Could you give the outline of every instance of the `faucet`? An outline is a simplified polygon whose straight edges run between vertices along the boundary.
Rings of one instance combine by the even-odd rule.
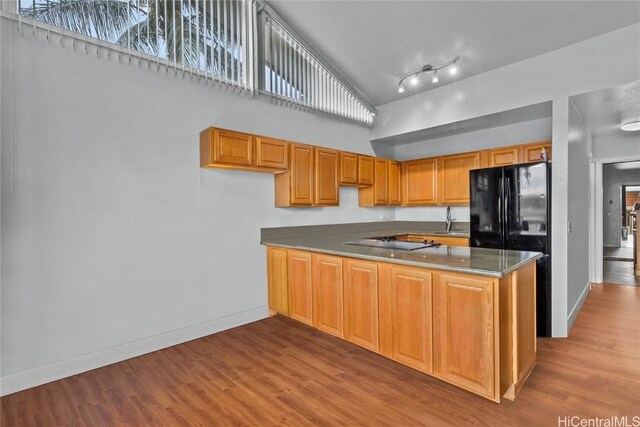
[[[446,212],[446,217],[445,230],[446,232],[450,232],[452,224],[454,220],[451,216],[451,210],[450,206],[448,206]]]

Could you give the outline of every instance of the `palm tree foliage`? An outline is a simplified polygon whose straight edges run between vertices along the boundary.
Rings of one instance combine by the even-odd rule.
[[[241,42],[222,26],[222,32],[218,28],[218,20],[226,22],[225,16],[217,11],[226,11],[235,0],[59,0],[20,0],[20,14],[69,30],[110,42],[141,52],[223,76],[231,69],[235,70],[235,74],[241,79],[238,67],[242,67]],[[218,1],[227,3],[223,8],[216,8]],[[215,7],[216,11],[212,14],[211,7]]]

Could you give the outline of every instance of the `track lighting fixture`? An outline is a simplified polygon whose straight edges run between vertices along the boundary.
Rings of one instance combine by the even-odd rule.
[[[404,83],[408,78],[411,85],[416,86],[419,82],[419,74],[426,72],[432,72],[432,83],[439,83],[438,70],[450,67],[449,71],[451,75],[456,75],[458,71],[458,64],[460,60],[460,56],[459,55],[444,63],[437,66],[433,66],[428,64],[423,66],[421,69],[406,74],[398,81],[398,92],[402,94],[405,90]]]

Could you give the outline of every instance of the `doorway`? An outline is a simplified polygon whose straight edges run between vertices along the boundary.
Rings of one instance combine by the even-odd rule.
[[[604,164],[602,169],[603,187],[603,282],[607,283],[634,286],[640,286],[640,276],[636,275],[636,264],[634,260],[638,251],[638,239],[637,220],[640,215],[640,186],[638,182],[640,175],[640,161]]]

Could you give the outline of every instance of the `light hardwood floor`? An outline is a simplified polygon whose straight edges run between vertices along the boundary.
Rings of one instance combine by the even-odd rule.
[[[509,426],[558,425],[558,416],[609,417],[617,415],[640,416],[640,288],[610,285],[595,285],[568,339],[538,339],[538,364],[516,400],[496,404],[289,319],[278,316],[8,396],[0,400],[1,426],[97,425],[261,425],[296,425],[454,426],[469,425]]]

